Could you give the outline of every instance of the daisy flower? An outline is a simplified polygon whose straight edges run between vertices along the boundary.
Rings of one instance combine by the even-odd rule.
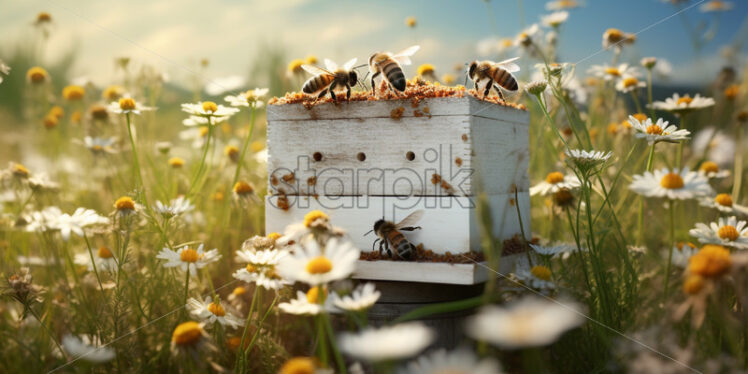
[[[31,189],[37,191],[41,190],[45,190],[52,191],[57,190],[61,187],[59,183],[51,180],[49,176],[45,173],[36,173],[28,178],[28,182]]]
[[[130,114],[130,113],[138,115],[145,111],[151,111],[157,108],[145,106],[130,97],[123,97],[115,102],[111,102],[108,108],[109,112],[117,114]]]
[[[499,362],[495,359],[491,357],[482,359],[478,358],[474,353],[467,349],[459,349],[448,352],[443,349],[441,349],[420,357],[415,360],[408,363],[405,367],[398,371],[399,374],[425,374],[448,373],[492,374],[497,374],[502,372]]]
[[[224,326],[230,327],[235,329],[243,325],[243,320],[229,312],[228,313],[221,304],[219,300],[213,301],[211,297],[209,296],[202,301],[194,298],[189,298],[187,306],[191,314],[203,322],[212,324],[217,322]]]
[[[97,270],[104,269],[105,271],[114,272],[117,270],[117,261],[112,252],[107,246],[102,246],[94,253],[93,262],[92,261],[91,256],[88,252],[78,253],[75,257],[74,262],[79,265],[86,266],[88,271],[94,271],[94,263]]]
[[[373,328],[367,328],[358,333],[342,333],[339,337],[338,343],[341,351],[356,358],[372,362],[401,359],[411,357],[419,353],[434,341],[436,334],[430,328],[419,322],[410,322],[389,326],[385,326],[377,329]]]
[[[631,76],[625,76],[616,83],[616,89],[620,92],[624,93],[628,93],[636,90],[639,88],[643,88],[647,86],[646,82],[640,81],[637,77]]]
[[[560,172],[551,172],[546,176],[545,180],[531,187],[529,190],[531,196],[539,194],[543,196],[555,193],[563,189],[571,191],[581,186],[581,183],[575,175],[565,175]]]
[[[688,242],[680,242],[673,246],[672,253],[671,263],[675,266],[685,269],[688,266],[689,258],[699,251],[698,247],[692,243]],[[666,250],[663,255],[665,259],[670,255]]]
[[[706,154],[707,159],[720,165],[728,165],[734,162],[737,145],[735,139],[734,134],[713,128],[715,127],[709,127],[697,132],[690,143],[693,154]]]
[[[215,248],[204,253],[204,244],[200,244],[197,250],[189,247],[185,246],[175,251],[168,248],[163,248],[156,257],[167,261],[163,266],[167,268],[175,267],[179,267],[181,271],[185,272],[189,270],[191,276],[195,276],[198,272],[195,270],[202,268],[208,264],[217,261],[221,256]]]
[[[62,215],[62,211],[57,207],[54,206],[48,207],[40,211],[31,212],[29,216],[24,220],[27,222],[25,230],[29,232],[43,232],[55,229],[55,224],[58,218]]]
[[[606,163],[612,155],[612,152],[607,152],[590,150],[590,151],[575,149],[570,149],[564,152],[569,162],[583,173],[594,169]]]
[[[165,218],[169,218],[177,216],[194,210],[195,207],[188,199],[183,196],[180,196],[175,199],[170,200],[169,205],[164,204],[160,201],[156,201],[156,205],[155,210]]]
[[[188,321],[179,324],[173,332],[171,342],[171,350],[174,355],[182,353],[187,354],[192,357],[197,357],[201,351],[210,350],[215,350],[215,348],[209,340],[208,336],[204,329],[204,324],[193,321]]]
[[[335,238],[330,238],[322,250],[316,240],[306,240],[302,243],[294,245],[292,254],[281,259],[277,268],[280,275],[288,280],[304,282],[313,286],[327,283],[345,278],[352,274],[355,269],[355,264],[360,255],[360,250],[349,241],[345,241]]]
[[[546,256],[555,257],[575,250],[576,248],[570,245],[561,243],[561,244],[546,246],[537,245],[533,244],[529,244],[532,249],[537,253],[541,255]]]
[[[203,126],[207,126],[209,122],[214,125],[224,122],[230,118],[228,116],[222,117],[215,117],[211,119],[195,115],[191,115],[182,121],[183,125],[188,127]]]
[[[363,311],[373,306],[380,297],[381,293],[375,289],[374,283],[368,283],[357,286],[350,295],[340,296],[336,292],[331,295],[332,303],[336,308],[347,311]]]
[[[730,2],[718,0],[711,0],[701,5],[699,8],[701,12],[715,12],[728,11],[733,8],[733,4]]]
[[[533,289],[543,291],[555,290],[556,286],[552,279],[552,272],[547,266],[541,265],[536,265],[531,267],[526,258],[523,258],[523,260],[518,262],[514,273],[512,274],[515,281],[519,282],[524,285]]]
[[[525,29],[516,36],[514,44],[517,46],[528,47],[534,43],[533,39],[541,37],[540,32],[540,27],[536,24],[532,24],[531,26]]]
[[[602,65],[593,65],[588,69],[588,73],[596,77],[604,79],[606,81],[616,81],[622,79],[622,77],[638,77],[639,75],[637,67],[632,67],[625,63],[617,66],[611,66],[606,64]]]
[[[676,199],[683,200],[701,197],[714,194],[706,178],[694,172],[690,172],[687,168],[680,170],[676,168],[671,170],[664,168],[653,172],[646,172],[642,175],[633,175],[633,181],[628,188],[639,194],[648,197],[665,197],[672,200]]]
[[[620,52],[624,44],[633,44],[636,40],[636,35],[632,34],[626,33],[618,29],[613,28],[609,28],[603,33],[602,40],[602,45],[605,50],[612,46],[615,48],[617,52]]]
[[[229,102],[230,105],[235,106],[252,106],[253,103],[255,108],[260,108],[264,105],[262,100],[269,91],[269,88],[254,88],[256,89],[246,91],[234,96],[229,95],[224,98],[225,101]]]
[[[59,230],[64,241],[69,240],[71,232],[79,236],[84,236],[84,229],[90,226],[97,225],[105,225],[110,223],[108,218],[99,215],[94,210],[82,208],[77,208],[72,215],[70,214],[64,213],[58,216],[53,223],[53,228]]]
[[[79,359],[93,363],[102,363],[110,361],[115,357],[115,353],[113,349],[105,347],[102,347],[92,341],[91,337],[84,335],[80,337],[70,334],[66,334],[62,339],[61,343],[64,349],[74,360]]]
[[[546,15],[541,15],[541,23],[546,26],[556,28],[562,24],[567,21],[569,14],[567,11],[559,11]]]
[[[278,275],[276,267],[283,258],[289,255],[289,251],[275,249],[261,250],[257,251],[253,250],[244,249],[236,251],[237,255],[236,262],[243,262],[249,264],[244,268],[240,269],[233,273],[233,277],[248,283],[255,283],[259,286],[269,290],[278,290],[283,287],[292,283]]]
[[[216,123],[212,120],[221,118],[225,119],[239,112],[238,108],[225,107],[225,106],[209,101],[194,103],[185,103],[181,104],[182,110],[187,113],[193,116],[202,117],[210,120],[211,123]]]
[[[710,179],[715,178],[727,178],[730,174],[730,170],[720,170],[719,165],[712,161],[704,161],[699,167],[698,172],[703,175]]]
[[[652,119],[648,118],[641,122],[633,116],[629,116],[629,122],[636,131],[635,137],[646,139],[649,145],[652,145],[659,142],[663,142],[676,143],[680,141],[689,139],[690,131],[683,129],[679,129],[674,125],[669,125],[668,121],[659,118],[655,124],[652,123]]]
[[[83,141],[84,146],[90,151],[94,154],[111,153],[115,153],[113,146],[116,142],[116,138],[111,137],[109,138],[94,137],[86,136]]]
[[[734,203],[731,196],[725,193],[721,193],[713,198],[707,197],[700,199],[700,205],[717,209],[723,213],[734,214],[739,214],[744,216],[748,216],[748,207],[739,205]]]
[[[703,97],[697,94],[692,98],[690,96],[686,95],[682,97],[676,92],[672,97],[664,99],[666,101],[656,101],[651,104],[651,108],[670,112],[678,114],[684,114],[692,111],[706,108],[714,106],[715,102],[713,98]]]
[[[573,0],[556,0],[547,2],[545,6],[546,10],[553,11],[557,10],[572,9],[576,8],[581,6],[580,2]]]
[[[298,290],[296,299],[291,299],[289,302],[279,303],[278,308],[285,313],[297,315],[316,315],[327,311],[331,311],[334,309],[331,302],[331,298],[329,298],[327,290],[323,287],[323,292],[320,296],[320,287],[316,286],[311,288],[307,293]]]
[[[510,349],[545,346],[555,341],[566,331],[580,326],[583,322],[584,318],[576,304],[562,304],[533,297],[526,297],[505,307],[495,306],[487,306],[469,320],[467,326],[467,333],[474,338],[481,341],[485,341],[499,347]]]
[[[699,242],[706,244],[715,244],[742,249],[748,249],[748,227],[746,227],[746,221],[739,221],[733,216],[728,218],[719,217],[718,222],[711,222],[708,227],[705,223],[697,223],[694,229],[689,230],[689,234],[697,238]]]

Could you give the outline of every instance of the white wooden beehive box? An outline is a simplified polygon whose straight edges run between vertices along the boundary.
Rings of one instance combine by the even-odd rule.
[[[363,236],[380,217],[396,223],[415,210],[424,209],[424,215],[418,224],[423,229],[404,233],[410,241],[440,254],[480,251],[480,234],[475,212],[475,195],[482,192],[488,196],[493,219],[493,236],[503,240],[521,233],[516,204],[518,204],[526,235],[530,234],[529,183],[528,170],[529,156],[528,142],[529,115],[526,111],[482,101],[468,95],[461,97],[421,99],[417,106],[411,100],[357,101],[335,105],[327,103],[307,108],[300,104],[268,105],[268,163],[269,189],[266,201],[266,232],[282,232],[287,225],[301,221],[307,212],[318,209],[328,213],[334,225],[342,227],[361,251],[371,251],[376,235]],[[488,278],[485,267],[478,264],[456,264],[428,262],[379,261],[359,261],[355,277],[365,279],[458,284],[476,284]],[[514,188],[520,193],[515,203]],[[502,261],[504,270],[510,261]]]

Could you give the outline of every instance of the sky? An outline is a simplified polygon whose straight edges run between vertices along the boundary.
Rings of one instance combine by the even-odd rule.
[[[413,59],[415,65],[428,62],[436,65],[437,73],[451,71],[456,64],[480,58],[476,50],[477,41],[487,38],[513,37],[525,26],[538,22],[540,14],[548,14],[543,0],[494,0],[488,3],[480,0],[407,1],[389,0],[368,1],[296,0],[247,1],[231,0],[171,0],[167,1],[139,0],[116,1],[112,0],[3,0],[0,15],[0,48],[34,34],[33,21],[39,11],[49,12],[54,20],[46,58],[51,60],[70,48],[77,48],[79,56],[73,70],[73,77],[86,77],[100,84],[107,84],[115,69],[114,57],[129,56],[135,64],[150,64],[167,73],[176,82],[196,71],[200,59],[210,59],[205,77],[212,79],[235,75],[246,75],[262,44],[272,44],[286,48],[289,59],[313,54],[321,59],[326,57],[342,63],[355,56],[362,64],[373,51],[398,51],[416,43],[423,46]],[[678,9],[662,0],[632,0],[626,1],[586,0],[584,6],[570,11],[569,21],[562,26],[560,34],[560,61],[581,62],[576,71],[586,71],[590,65],[610,61],[612,51],[601,51],[601,35],[607,28],[614,27],[627,32],[640,32],[634,47],[622,57],[636,63],[642,56],[654,56],[667,59],[674,67],[672,82],[677,83],[702,83],[714,76],[723,63],[720,56],[721,47],[748,32],[743,24],[748,14],[748,1],[736,0],[732,11],[715,14],[700,13],[698,5],[674,17]],[[684,26],[684,19],[691,24],[718,25],[714,39],[702,49],[697,59]],[[417,27],[410,29],[403,23],[408,16],[417,18]],[[744,46],[739,55],[746,56]],[[691,0],[690,5],[704,0]]]

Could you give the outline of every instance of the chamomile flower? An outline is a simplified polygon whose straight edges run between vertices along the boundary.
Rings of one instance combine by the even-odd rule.
[[[169,218],[177,216],[194,210],[195,206],[188,199],[183,196],[180,196],[175,199],[171,200],[168,205],[165,204],[160,201],[156,201],[155,210],[165,218]]]
[[[204,324],[193,321],[187,321],[178,325],[173,332],[171,340],[171,352],[176,355],[182,353],[187,354],[193,357],[197,357],[200,352],[206,350],[214,350],[215,348],[209,340],[208,336],[204,329]]]
[[[567,11],[560,11],[545,15],[541,15],[541,23],[546,26],[556,28],[563,24],[563,23],[567,21],[569,14]]]
[[[533,244],[529,244],[532,249],[537,253],[541,255],[546,256],[555,257],[571,251],[575,250],[575,247],[567,244],[562,243],[560,244],[544,246]]]
[[[123,97],[116,101],[110,103],[108,107],[109,112],[117,114],[130,114],[130,113],[138,115],[145,111],[151,111],[157,108],[145,106],[130,97]]]
[[[730,170],[721,170],[718,164],[712,161],[704,161],[699,167],[698,172],[703,175],[710,179],[715,178],[727,178],[730,174]]]
[[[631,76],[623,76],[616,84],[616,89],[620,92],[624,93],[628,93],[636,90],[640,88],[645,88],[647,84],[643,81],[639,80],[637,77]]]
[[[613,28],[609,28],[603,33],[602,40],[602,44],[603,48],[607,49],[611,46],[615,48],[617,52],[620,52],[624,44],[633,44],[636,39],[636,35],[632,34],[626,33],[618,29]]]
[[[671,125],[660,117],[654,125],[651,118],[648,118],[643,121],[640,121],[633,116],[629,116],[629,122],[636,132],[635,137],[646,139],[649,145],[650,145],[660,142],[676,143],[680,141],[689,139],[690,131],[683,129],[678,129],[676,125]]]
[[[551,172],[546,176],[545,180],[529,188],[530,196],[538,195],[539,194],[543,196],[555,193],[563,189],[571,191],[581,186],[581,183],[575,175],[565,175],[560,172]]]
[[[703,223],[697,223],[694,229],[689,230],[689,234],[697,238],[699,242],[706,244],[715,244],[742,249],[748,249],[748,227],[746,227],[746,221],[739,221],[733,216],[728,218],[720,217],[717,222],[711,222],[708,226]]]
[[[337,238],[330,238],[322,249],[316,240],[309,239],[293,246],[293,254],[282,258],[278,265],[278,273],[283,277],[290,280],[303,282],[314,286],[327,283],[345,278],[352,274],[355,268],[355,264],[360,255],[360,250],[349,241],[345,241]]]
[[[191,297],[188,301],[187,306],[192,316],[203,322],[211,324],[217,322],[224,326],[233,328],[235,329],[243,325],[243,320],[229,312],[227,312],[219,300],[213,301],[210,295],[202,301]]]
[[[240,262],[247,263],[246,267],[238,270],[233,273],[233,277],[249,283],[255,283],[260,287],[270,290],[278,290],[287,285],[292,283],[278,275],[276,268],[279,262],[285,257],[289,255],[289,251],[276,249],[256,250],[243,249],[236,252],[237,256],[235,261]]]
[[[515,46],[528,47],[533,44],[535,39],[541,39],[540,29],[537,24],[532,24],[531,26],[523,30],[516,36],[515,41]]]
[[[115,357],[115,352],[113,349],[106,347],[102,347],[93,341],[91,337],[84,335],[79,337],[71,334],[63,336],[61,343],[65,351],[75,360],[79,359],[93,363],[102,363],[110,361]]]
[[[398,374],[431,374],[445,373],[498,374],[502,372],[499,362],[493,358],[488,358],[480,359],[471,351],[467,349],[461,348],[456,350],[448,352],[443,349],[438,350],[413,360],[400,370],[399,369]]]
[[[698,252],[698,247],[692,243],[688,242],[680,242],[673,246],[672,253],[671,263],[675,266],[685,269],[688,265],[689,260],[694,254]],[[671,255],[667,251],[662,255],[666,258]]]
[[[264,105],[262,100],[267,93],[269,92],[269,88],[257,88],[246,91],[234,96],[230,95],[225,97],[224,100],[228,102],[233,106],[253,106],[256,108],[260,108]]]
[[[554,290],[556,286],[552,279],[552,272],[547,266],[539,265],[531,266],[526,258],[517,262],[515,272],[509,276],[514,280],[530,288],[544,292]]]
[[[116,152],[113,146],[116,142],[116,138],[111,137],[107,138],[86,136],[83,140],[84,146],[95,155],[106,153],[114,153]]]
[[[167,261],[163,266],[167,268],[178,267],[181,271],[185,272],[189,270],[191,276],[195,276],[197,273],[197,269],[203,268],[208,264],[217,261],[221,256],[216,248],[208,251],[204,251],[204,244],[200,244],[196,250],[187,246],[185,246],[175,251],[168,248],[163,248],[156,257]]]
[[[632,67],[625,63],[617,66],[611,66],[606,64],[602,65],[593,65],[588,69],[588,73],[593,75],[596,77],[604,79],[606,81],[617,81],[624,77],[638,77],[639,75],[637,67]]]
[[[341,333],[338,341],[341,351],[358,359],[373,362],[401,359],[411,357],[419,353],[432,343],[436,336],[433,330],[419,322],[410,322],[389,326],[385,326],[377,329],[373,328],[367,328],[358,333]]]
[[[311,289],[305,293],[297,290],[297,297],[288,302],[280,303],[277,307],[285,313],[297,315],[316,315],[324,312],[333,310],[332,304],[327,292],[326,288],[322,287],[322,293],[320,294],[320,286],[309,288]]]
[[[362,311],[368,309],[373,306],[380,297],[381,293],[375,289],[374,283],[368,283],[357,286],[350,295],[340,296],[336,293],[331,294],[332,303],[336,308],[347,311]]]
[[[703,97],[697,93],[693,98],[687,95],[681,97],[677,92],[672,97],[664,99],[666,101],[655,101],[650,105],[654,109],[666,111],[678,114],[683,114],[702,109],[714,106],[715,102],[713,98]]]
[[[705,13],[712,12],[717,12],[728,11],[733,8],[733,4],[730,2],[718,0],[711,0],[699,6],[700,11]]]
[[[49,176],[45,173],[36,173],[28,178],[28,183],[30,188],[35,191],[54,191],[59,190],[60,186],[59,182],[52,181]]]
[[[210,119],[211,123],[215,123],[211,120],[220,118],[227,118],[239,112],[240,109],[228,107],[209,101],[194,103],[185,103],[181,104],[182,110],[190,115]]]
[[[642,175],[633,175],[633,181],[628,188],[639,194],[648,197],[664,197],[673,200],[677,199],[682,200],[697,198],[713,194],[712,190],[708,183],[707,179],[695,172],[691,172],[686,168],[680,170],[676,168],[671,170],[665,168],[652,172],[646,172]]]
[[[94,271],[94,264],[97,271],[106,270],[104,271],[114,272],[118,269],[117,261],[112,251],[107,246],[101,246],[98,250],[93,253],[93,262],[88,251],[76,254],[74,262],[79,265],[86,266],[88,271]]]
[[[52,225],[55,229],[59,230],[62,237],[65,241],[69,240],[71,232],[79,236],[83,236],[85,228],[95,225],[105,225],[109,223],[109,219],[100,215],[93,210],[82,208],[78,208],[71,214],[64,213],[55,218],[55,220]]]
[[[576,167],[580,172],[585,173],[594,169],[595,169],[604,164],[609,160],[612,155],[612,152],[607,152],[590,150],[590,151],[575,149],[570,149],[564,152],[568,161],[571,165]]]
[[[468,321],[467,333],[474,338],[502,348],[512,349],[545,346],[557,340],[564,332],[577,327],[583,323],[584,318],[575,303],[564,303],[548,301],[534,297],[526,297],[505,307],[495,306],[489,306],[485,307]]]
[[[556,0],[547,2],[545,6],[546,10],[552,11],[556,10],[573,9],[581,6],[580,2],[573,0]]]
[[[220,117],[216,117],[209,119],[210,118],[195,115],[191,115],[182,121],[183,125],[188,127],[203,126],[207,126],[209,122],[214,125],[224,122],[230,118],[228,116]]]
[[[734,203],[732,197],[728,194],[722,193],[717,195],[713,198],[709,197],[705,197],[700,200],[700,205],[702,206],[714,208],[724,213],[733,214],[739,214],[744,216],[748,216],[748,207],[739,205]]]

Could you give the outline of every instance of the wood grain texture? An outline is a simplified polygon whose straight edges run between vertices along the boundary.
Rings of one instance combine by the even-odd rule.
[[[468,264],[456,264],[425,262],[370,261],[358,261],[353,278],[358,279],[412,282],[469,285],[481,283],[488,279],[488,271],[485,262]],[[502,258],[498,272],[505,275],[511,272],[517,255],[512,255]]]

